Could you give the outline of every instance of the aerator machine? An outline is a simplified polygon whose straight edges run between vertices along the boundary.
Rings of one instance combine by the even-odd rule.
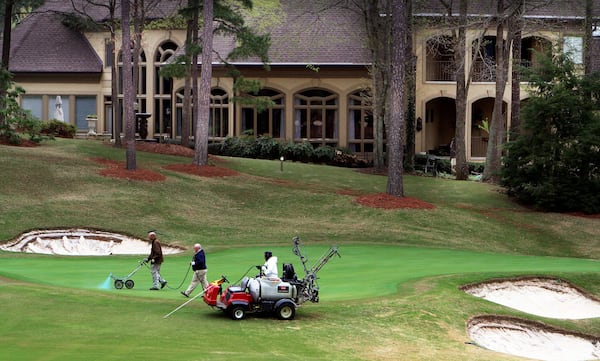
[[[302,263],[305,275],[303,279],[299,279],[295,272],[292,264],[284,264],[282,278],[258,276],[254,278],[243,277],[239,285],[232,285],[223,289],[223,283],[229,282],[225,276],[211,283],[204,293],[203,298],[205,303],[212,307],[218,308],[227,314],[234,320],[241,320],[249,313],[268,313],[275,314],[280,320],[290,320],[295,317],[296,309],[307,301],[315,303],[319,302],[319,287],[317,283],[317,274],[334,255],[341,257],[336,246],[332,246],[312,267],[307,266],[308,260],[302,254],[301,249],[302,245],[299,237],[293,237],[293,253],[299,257]]]

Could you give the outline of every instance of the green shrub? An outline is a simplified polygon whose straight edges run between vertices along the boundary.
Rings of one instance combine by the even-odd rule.
[[[260,136],[255,139],[252,147],[255,158],[266,159],[275,159],[279,158],[280,154],[280,149],[278,141],[268,136]]]
[[[521,113],[523,131],[519,134],[511,134],[512,141],[506,145],[507,155],[503,158],[502,183],[507,189],[509,194],[521,202],[546,211],[600,213],[600,117],[597,112],[600,107],[600,102],[592,94],[600,94],[600,73],[582,77],[577,68],[567,56],[561,55],[550,58],[540,58],[542,66],[534,68],[530,77],[531,95]]]
[[[65,138],[75,138],[77,128],[73,125],[58,120],[52,119],[53,120],[46,121],[41,123],[41,133],[51,136]]]
[[[313,154],[312,161],[315,163],[321,163],[332,164],[332,163],[334,159],[336,150],[332,147],[328,145],[321,145],[313,150]]]

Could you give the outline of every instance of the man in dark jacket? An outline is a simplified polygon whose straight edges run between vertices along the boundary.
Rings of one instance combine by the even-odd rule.
[[[181,292],[182,296],[188,297],[198,285],[198,284],[202,284],[203,289],[205,290],[208,288],[208,284],[206,276],[207,272],[205,253],[200,244],[194,244],[194,251],[195,253],[191,262],[191,266],[194,272],[191,282],[189,286],[186,290]]]
[[[151,272],[153,280],[153,287],[150,288],[150,290],[158,290],[164,288],[167,283],[167,281],[163,279],[160,273],[161,264],[162,264],[164,260],[161,245],[156,236],[156,234],[153,230],[148,233],[148,237],[151,242],[151,250],[149,255],[145,262],[151,262]]]

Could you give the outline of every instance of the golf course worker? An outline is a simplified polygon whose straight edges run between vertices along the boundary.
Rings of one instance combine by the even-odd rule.
[[[180,293],[187,298],[200,283],[205,291],[208,287],[208,282],[206,277],[207,271],[205,252],[200,244],[196,243],[194,246],[194,251],[195,253],[192,259],[191,264],[192,269],[194,272],[191,282],[189,286],[186,290]]]
[[[155,230],[148,233],[148,238],[151,243],[151,249],[150,253],[148,257],[145,261],[151,263],[151,272],[153,280],[153,287],[150,288],[150,290],[158,290],[164,288],[167,283],[167,281],[163,279],[160,273],[161,264],[162,264],[164,260],[162,250],[161,244],[157,238]]]
[[[263,277],[270,278],[278,278],[278,268],[277,261],[278,261],[277,257],[273,256],[271,251],[266,251],[264,254],[265,262],[263,266],[261,266],[261,273]]]

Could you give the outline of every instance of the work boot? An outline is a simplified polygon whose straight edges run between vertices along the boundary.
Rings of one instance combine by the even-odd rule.
[[[153,287],[152,287],[148,290],[159,290],[159,288],[155,286]]]
[[[189,295],[187,294],[183,291],[180,293],[187,298],[189,298]]]
[[[162,289],[166,286],[167,282],[166,280],[164,281],[162,281],[161,284],[161,289]]]

